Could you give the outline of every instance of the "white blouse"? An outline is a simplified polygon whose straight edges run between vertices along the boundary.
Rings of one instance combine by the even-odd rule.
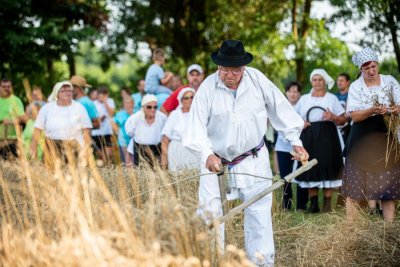
[[[160,143],[162,138],[161,132],[164,127],[165,123],[167,119],[166,115],[161,112],[157,110],[154,121],[151,125],[147,123],[144,117],[143,111],[140,111],[134,114],[129,117],[125,124],[125,130],[129,136],[133,137],[134,142],[144,145],[156,145]]]
[[[94,104],[98,113],[98,117],[106,116],[105,117],[105,119],[100,123],[100,127],[101,128],[92,130],[92,136],[112,135],[113,133],[112,124],[112,119],[113,119],[109,114],[105,106],[105,104],[95,99]],[[107,103],[109,107],[115,110],[115,103],[113,99],[111,98],[107,98]]]
[[[389,106],[390,102],[389,99],[389,95],[392,95],[394,100],[396,104],[400,104],[400,86],[396,79],[390,75],[380,75],[380,85],[378,86],[367,87],[364,80],[363,76],[361,76],[350,85],[346,111],[349,112],[360,110],[364,110],[369,108],[373,106],[375,102]]]
[[[311,93],[303,95],[296,104],[295,109],[300,115],[303,119],[311,122],[323,121],[323,109],[313,109],[309,114],[309,119],[307,120],[307,113],[311,107],[319,106],[325,109],[325,110],[329,109],[332,113],[338,116],[342,115],[345,111],[345,110],[335,95],[331,93],[327,92],[324,97],[316,97],[311,95]]]
[[[45,131],[45,137],[55,140],[76,140],[82,147],[84,143],[83,136],[83,129],[87,129],[92,128],[91,121],[85,108],[80,103],[73,100],[71,105],[67,106],[59,106],[55,101],[48,103],[41,108],[35,122],[34,127]]]
[[[176,140],[181,141],[183,137],[185,131],[186,131],[189,119],[189,112],[183,113],[181,109],[180,108],[178,109],[173,111],[169,116],[166,123],[164,128],[162,131],[162,135],[168,136],[167,137],[171,140]]]

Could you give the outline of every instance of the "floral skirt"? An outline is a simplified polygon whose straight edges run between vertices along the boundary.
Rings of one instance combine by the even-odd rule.
[[[347,160],[344,168],[344,172],[342,188],[342,195],[357,200],[395,200],[400,199],[400,167],[394,168],[389,170],[376,172],[366,171],[358,168],[356,164],[352,163],[351,160]]]
[[[400,163],[395,158],[395,151],[391,151],[388,158],[385,161],[387,150],[387,144],[388,140],[385,133],[373,133],[365,137],[352,149],[347,157],[343,173],[343,178],[342,193],[345,197],[349,197],[356,200],[393,200],[400,199]]]

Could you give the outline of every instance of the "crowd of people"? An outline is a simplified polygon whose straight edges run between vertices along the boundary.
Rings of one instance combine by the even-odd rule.
[[[25,109],[21,100],[13,94],[12,82],[5,78],[0,83],[0,155],[3,160],[18,156],[18,125],[24,125],[22,133],[25,149],[30,155],[48,162],[61,155],[69,161],[74,159],[65,154],[66,146],[77,152],[92,146],[96,156],[105,163],[111,163],[114,143],[118,144],[121,158],[126,166],[137,166],[144,163],[154,166],[158,164],[172,172],[195,167],[204,175],[221,171],[222,166],[227,166],[231,173],[229,199],[248,199],[270,186],[272,181],[245,176],[244,173],[273,178],[268,149],[265,140],[268,121],[277,132],[275,149],[281,177],[286,176],[309,158],[318,158],[318,165],[296,178],[296,210],[306,210],[312,213],[320,212],[318,200],[319,188],[323,191],[323,212],[331,211],[332,193],[338,189],[346,200],[347,217],[353,218],[359,201],[369,201],[370,208],[374,208],[380,200],[385,221],[393,221],[395,216],[395,200],[400,198],[400,165],[396,153],[400,137],[398,124],[394,131],[390,131],[387,121],[400,114],[400,85],[392,76],[379,74],[378,54],[368,47],[354,55],[353,62],[359,70],[359,76],[353,82],[347,73],[338,74],[336,80],[338,94],[329,93],[336,81],[322,68],[314,69],[310,75],[311,90],[302,96],[303,87],[296,81],[288,83],[283,94],[266,76],[256,69],[247,66],[253,58],[240,41],[226,40],[217,51],[210,55],[218,70],[205,79],[202,67],[196,63],[187,68],[187,84],[183,85],[179,77],[163,69],[165,58],[163,49],[156,49],[153,54],[153,63],[149,68],[144,79],[137,83],[138,92],[133,94],[128,88],[121,88],[122,107],[118,112],[106,86],[93,89],[82,76],[72,76],[70,80],[57,83],[46,101],[40,89],[33,89],[31,97],[32,101]],[[272,234],[271,208],[272,198],[268,195],[245,210],[245,246],[250,259],[257,264],[273,265],[274,249]],[[199,214],[212,213],[215,217],[222,215],[221,198],[216,174],[200,177],[199,198]],[[290,211],[294,198],[291,183],[284,186],[283,208]],[[256,253],[263,255],[262,259],[255,257]],[[225,233],[222,225],[219,233]]]

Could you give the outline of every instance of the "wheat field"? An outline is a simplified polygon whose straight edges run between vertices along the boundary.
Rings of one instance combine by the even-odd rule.
[[[41,163],[21,159],[14,162],[0,162],[0,214],[1,218],[0,241],[0,266],[253,266],[243,251],[243,217],[239,215],[227,223],[227,246],[224,254],[217,250],[216,232],[212,230],[196,215],[198,179],[195,172],[186,172],[173,175],[158,168],[154,171],[149,168],[134,169],[117,166],[95,167],[94,159],[64,166],[58,163],[52,172]],[[388,223],[360,212],[358,222],[347,224],[342,209],[331,213],[312,215],[281,211],[279,207],[279,192],[276,192],[273,213],[273,221],[276,250],[276,266],[400,266],[400,222]]]

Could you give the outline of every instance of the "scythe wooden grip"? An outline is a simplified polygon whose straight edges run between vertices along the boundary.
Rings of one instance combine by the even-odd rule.
[[[227,221],[257,201],[261,199],[278,188],[284,185],[285,181],[289,182],[301,174],[309,170],[318,163],[317,159],[313,159],[293,172],[284,177],[285,178],[274,183],[263,191],[244,202],[238,206],[232,209],[224,215],[220,217],[215,219],[213,223],[209,227],[212,228]]]

